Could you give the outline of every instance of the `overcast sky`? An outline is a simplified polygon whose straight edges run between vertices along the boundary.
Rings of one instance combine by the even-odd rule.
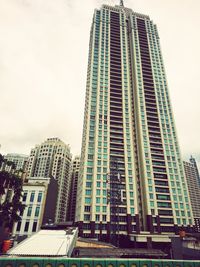
[[[49,137],[59,137],[71,146],[72,154],[80,154],[81,145],[87,65],[89,34],[94,8],[98,8],[104,3],[112,5],[117,4],[120,0],[0,0],[0,118],[1,126],[0,135],[1,153],[18,153],[29,154],[31,148],[40,143]],[[168,79],[169,88],[181,150],[184,157],[191,154],[200,155],[200,125],[199,121],[200,113],[200,34],[199,30],[200,26],[200,0],[124,0],[125,5],[137,12],[148,14],[158,26],[163,56]]]

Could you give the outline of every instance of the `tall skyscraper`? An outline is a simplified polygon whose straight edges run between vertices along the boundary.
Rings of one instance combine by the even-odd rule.
[[[196,161],[191,155],[189,162],[184,161],[184,167],[187,181],[189,192],[192,208],[195,224],[196,229],[199,233],[200,231],[200,206],[199,208],[200,202],[200,180],[198,168],[196,162]]]
[[[27,173],[28,171],[28,177],[46,177],[48,178],[53,176],[58,182],[58,192],[55,222],[61,222],[66,221],[66,218],[69,202],[70,174],[71,168],[71,159],[72,157],[70,151],[69,145],[67,145],[58,138],[48,138],[46,141],[32,149],[30,155],[28,162]]]
[[[112,231],[112,223],[117,221],[118,233],[128,235],[142,231],[148,231],[152,233],[173,232],[180,226],[188,227],[193,225],[193,218],[189,196],[175,128],[162,56],[157,28],[149,16],[139,14],[124,6],[122,0],[119,6],[104,5],[99,9],[95,9],[90,34],[89,54],[87,78],[85,108],[79,181],[77,197],[76,220],[79,224],[80,234],[87,237],[109,236]],[[119,192],[114,192],[114,180]]]

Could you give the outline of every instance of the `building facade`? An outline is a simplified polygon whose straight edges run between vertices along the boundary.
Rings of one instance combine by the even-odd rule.
[[[19,222],[15,223],[13,228],[12,235],[16,236],[16,240],[19,241],[25,238],[30,236],[39,230],[42,225],[47,223],[50,221],[54,221],[56,212],[56,203],[58,192],[58,185],[56,180],[52,178],[36,177],[29,177],[28,181],[25,182],[23,186],[23,190],[22,203],[26,206],[25,209],[21,215],[21,219]]]
[[[21,215],[21,221],[20,221],[14,225],[12,233],[20,239],[29,236],[38,231],[42,223],[43,215],[46,201],[47,189],[48,191],[49,178],[44,178],[40,177],[39,179],[31,179],[30,177],[29,182],[27,182],[23,187],[23,192],[22,203],[27,206],[26,207],[24,211]]]
[[[53,177],[57,180],[58,184],[58,188],[57,205],[56,211],[55,222],[62,222],[66,221],[66,217],[67,213],[69,196],[70,183],[71,159],[72,157],[70,151],[69,145],[67,145],[58,138],[48,138],[46,141],[32,149],[30,155],[28,162],[27,172],[29,177]]]
[[[194,219],[195,223],[196,231],[200,232],[200,206],[199,208],[200,200],[200,179],[198,169],[196,162],[196,161],[192,156],[189,161],[189,162],[184,161],[184,167],[187,181],[189,192],[192,208]]]
[[[13,162],[15,164],[15,168],[16,170],[20,170],[24,172],[26,171],[27,161],[28,161],[28,157],[27,155],[12,153],[5,155],[4,158],[5,159],[10,162]]]
[[[80,171],[78,186],[76,213],[76,221],[79,225],[80,235],[90,237],[109,236],[113,230],[112,224],[117,222],[117,233],[128,235],[135,232],[147,231],[151,233],[174,232],[179,227],[192,227],[193,219],[190,200],[178,143],[162,55],[157,27],[149,17],[135,12],[128,8],[124,8],[122,0],[120,6],[112,6],[104,5],[99,9],[95,9],[90,34],[89,52],[84,119]]]
[[[67,219],[74,222],[75,220],[76,203],[77,197],[77,189],[78,179],[80,164],[80,156],[76,156],[73,161],[72,164],[71,181],[70,193],[69,206],[69,210],[68,217]]]

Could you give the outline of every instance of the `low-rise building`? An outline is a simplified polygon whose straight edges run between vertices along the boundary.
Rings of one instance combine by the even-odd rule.
[[[15,224],[13,228],[13,235],[15,235],[17,240],[19,241],[25,238],[30,236],[39,230],[42,224],[46,223],[50,220],[54,221],[56,209],[56,201],[58,192],[57,188],[57,182],[54,178],[34,177],[30,177],[27,182],[23,186],[23,192],[22,203],[26,205],[25,209],[21,215],[22,220]]]

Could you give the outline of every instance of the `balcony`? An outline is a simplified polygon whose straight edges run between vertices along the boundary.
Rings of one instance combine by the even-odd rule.
[[[167,181],[168,178],[166,173],[165,172],[163,173],[158,172],[160,173],[154,173],[154,178],[159,179],[166,179]]]
[[[152,165],[156,167],[159,166],[157,167],[161,166],[159,167],[165,167],[165,162],[163,161],[159,162],[161,161],[152,161]]]

